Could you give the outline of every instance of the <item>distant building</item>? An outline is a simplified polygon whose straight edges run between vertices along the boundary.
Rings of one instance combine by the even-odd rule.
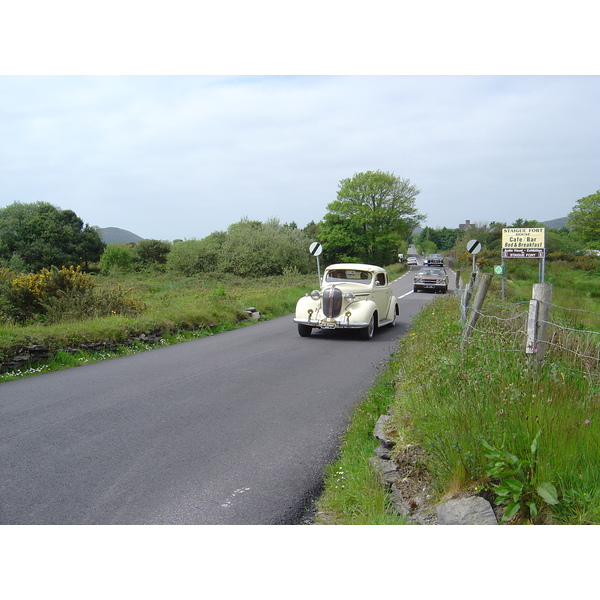
[[[476,226],[472,224],[471,225],[470,220],[466,220],[464,224],[459,224],[458,228],[460,229],[458,230],[467,230],[475,227]]]

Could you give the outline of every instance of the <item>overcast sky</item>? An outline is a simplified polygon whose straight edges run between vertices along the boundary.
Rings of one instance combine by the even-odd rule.
[[[78,46],[57,46],[61,33],[42,26],[53,12],[43,6],[37,29],[31,30],[31,39],[45,34],[50,40],[22,67],[0,70],[0,207],[41,200],[75,212],[89,225],[125,228],[142,237],[168,240],[202,238],[245,217],[262,221],[272,217],[301,226],[323,219],[342,179],[367,170],[384,170],[410,181],[420,189],[416,209],[427,216],[422,225],[454,228],[469,219],[472,223],[513,222],[519,218],[543,221],[567,216],[577,201],[600,188],[600,75],[555,75],[570,72],[562,62],[564,35],[553,37],[554,46],[534,45],[540,55],[556,50],[556,59],[538,75],[518,74],[521,60],[531,74],[537,71],[522,53],[504,71],[491,61],[495,74],[486,75],[486,68],[432,68],[433,61],[407,70],[401,35],[393,43],[406,74],[353,74],[370,72],[358,58],[347,68],[343,62],[309,62],[304,69],[292,60],[288,71],[267,63],[254,70],[230,60],[221,67],[185,64],[178,72],[202,72],[198,75],[119,74],[122,60],[125,73],[170,73],[157,58],[147,69],[119,54],[105,70],[86,58],[84,67],[53,60],[79,57]],[[102,38],[91,38],[95,49],[104,52],[129,35],[107,37],[101,23]],[[479,31],[478,44],[466,43],[470,58],[483,52],[483,40],[494,35],[487,29]],[[391,17],[380,21],[381,39],[399,28]],[[346,37],[328,40],[349,53],[357,45],[346,45]],[[583,40],[592,21],[576,15]],[[325,43],[326,31],[309,43],[304,35],[304,49]],[[237,61],[256,47],[242,42],[235,56]],[[456,47],[442,44],[434,59],[441,60]],[[557,12],[548,27],[564,27],[565,17]],[[523,29],[510,46],[535,38]],[[499,48],[498,41],[507,39],[505,30],[492,43],[504,56],[509,45]],[[439,20],[433,27],[438,38],[448,31]],[[387,73],[392,63],[372,61]],[[270,58],[285,46],[268,46]],[[426,48],[421,38],[415,55],[423,55]],[[77,31],[79,46],[90,31]],[[461,31],[452,29],[453,40],[462,40]],[[10,41],[3,46],[19,57]],[[377,36],[370,42],[381,51]],[[20,50],[29,47],[20,37]]]

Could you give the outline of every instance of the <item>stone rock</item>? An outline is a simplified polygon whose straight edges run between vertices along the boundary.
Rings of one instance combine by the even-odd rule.
[[[382,445],[386,448],[391,448],[394,446],[394,442],[388,438],[385,432],[385,426],[389,423],[391,419],[391,415],[381,415],[377,421],[373,432],[373,436],[377,439],[379,439]]]
[[[391,488],[392,499],[397,513],[402,516],[410,516],[413,512],[413,507],[411,507],[409,503],[400,490],[396,486],[392,485]]]
[[[261,316],[259,311],[254,307],[250,307],[246,309],[245,310],[245,311],[252,320],[259,320]]]
[[[498,523],[493,510],[489,502],[483,498],[474,495],[474,497],[452,500],[438,505],[437,509],[438,521],[440,525],[497,525]]]
[[[384,460],[378,457],[370,457],[369,461],[382,485],[389,486],[397,479],[397,465],[394,461]]]
[[[376,456],[382,459],[387,460],[391,460],[392,457],[390,453],[390,448],[385,446],[384,445],[380,443],[380,445],[375,448],[374,453]]]

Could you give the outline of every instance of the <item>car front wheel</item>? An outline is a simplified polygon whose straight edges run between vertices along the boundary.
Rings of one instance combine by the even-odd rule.
[[[298,323],[298,326],[298,332],[301,337],[308,337],[311,335],[313,327]]]
[[[367,327],[360,330],[360,337],[363,339],[368,340],[372,338],[374,333],[375,325],[375,315],[373,314],[371,318]]]

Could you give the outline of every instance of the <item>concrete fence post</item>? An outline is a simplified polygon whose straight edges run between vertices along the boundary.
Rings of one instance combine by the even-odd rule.
[[[527,332],[526,353],[530,359],[538,363],[543,360],[547,349],[548,324],[552,295],[552,285],[547,283],[538,283],[533,285],[533,292],[527,322]]]

